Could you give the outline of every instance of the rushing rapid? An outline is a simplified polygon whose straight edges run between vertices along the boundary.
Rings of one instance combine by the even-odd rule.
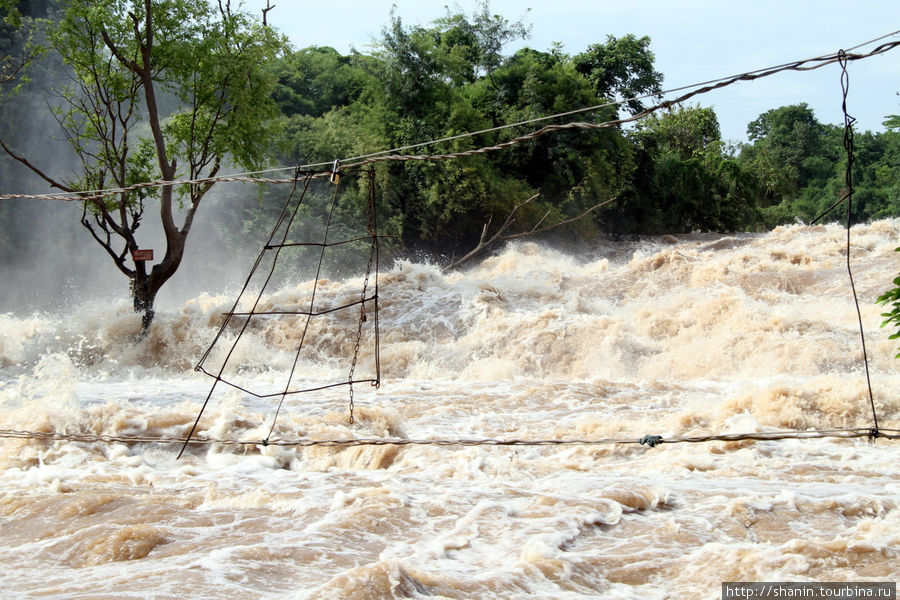
[[[632,443],[556,446],[369,445],[352,447],[261,445],[271,428],[279,440],[409,439],[636,440],[641,437],[871,427],[872,421],[857,318],[846,267],[846,231],[838,226],[794,226],[759,235],[699,235],[601,243],[578,257],[534,243],[518,243],[465,272],[444,273],[438,266],[400,261],[379,275],[381,388],[354,385],[354,421],[349,423],[347,387],[288,396],[275,422],[276,398],[256,397],[240,390],[282,390],[302,334],[297,319],[254,319],[227,361],[237,387],[217,386],[197,429],[200,438],[246,442],[193,445],[176,461],[179,445],[115,441],[118,436],[185,437],[214,381],[193,369],[233,305],[232,294],[204,294],[160,313],[145,339],[128,302],[86,304],[70,314],[0,315],[0,429],[110,437],[105,442],[0,438],[0,585],[10,597],[93,598],[719,598],[722,581],[896,581],[900,576],[900,472],[895,441],[833,438],[642,445]],[[851,261],[864,327],[875,406],[881,428],[900,427],[897,344],[880,325],[884,308],[874,303],[900,270],[900,220],[886,220],[852,229]],[[346,380],[360,310],[335,312],[312,323],[294,375],[296,385],[314,387]],[[327,306],[359,297],[362,278],[318,281],[317,293]],[[270,307],[296,307],[308,302],[312,281],[286,285],[263,299]],[[357,376],[375,373],[374,337],[369,327],[361,339]],[[229,327],[209,357],[221,365],[239,328]]]

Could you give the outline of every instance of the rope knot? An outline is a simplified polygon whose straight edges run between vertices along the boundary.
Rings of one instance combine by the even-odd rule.
[[[645,435],[639,439],[638,443],[642,445],[647,445],[652,448],[659,444],[663,443],[663,438],[659,435]]]

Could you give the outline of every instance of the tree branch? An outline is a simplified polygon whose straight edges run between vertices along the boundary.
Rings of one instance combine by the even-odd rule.
[[[457,267],[461,264],[469,260],[500,239],[503,233],[511,224],[515,215],[518,210],[538,197],[539,193],[534,195],[513,207],[507,216],[504,222],[490,239],[486,239],[491,217],[485,224],[479,241],[475,248],[459,259],[452,262],[445,269],[451,270]]]
[[[451,261],[445,270],[452,270],[482,252],[497,241],[517,239],[540,234],[580,220],[599,208],[616,200],[615,196],[593,206],[577,216],[542,227],[539,226],[545,221],[549,214],[549,210],[544,215],[529,231],[507,235],[503,235],[507,228],[511,225],[513,218],[518,210],[537,198],[540,194],[536,194],[513,207],[498,230],[487,240],[487,233],[491,221],[490,217],[485,224],[478,243],[473,249],[458,260]]]
[[[1,138],[0,141],[0,147],[12,158],[24,165],[33,172],[49,183],[51,187],[54,187],[63,191],[73,193],[78,191],[57,181],[49,176],[25,158],[12,151]]]
[[[81,222],[84,227],[88,229],[91,234],[94,238],[106,251],[110,255],[118,269],[129,278],[133,278],[136,273],[125,265],[125,253],[117,254],[113,249],[111,243],[111,236],[102,219],[104,215],[96,215],[95,219],[106,234],[105,239],[100,236],[91,224],[87,216],[87,209],[88,203],[85,201]]]
[[[581,219],[597,209],[618,199],[615,196],[593,206],[577,216],[566,220],[555,223],[539,229],[539,225],[546,218],[546,214],[530,231],[501,237],[500,239],[507,240],[521,238],[546,232],[568,224],[572,223]]]
[[[273,9],[277,5],[271,5],[269,0],[267,0],[267,7],[262,9],[261,9],[263,17],[262,23],[264,27],[268,27],[267,20],[267,13]]]
[[[126,57],[110,37],[108,33],[105,29],[101,29],[101,35],[104,41],[104,43],[116,59],[135,73],[140,73],[140,66],[134,61]]]

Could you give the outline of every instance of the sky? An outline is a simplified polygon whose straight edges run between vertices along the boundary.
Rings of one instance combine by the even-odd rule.
[[[494,0],[490,2],[491,12],[532,26],[529,39],[507,47],[507,55],[524,45],[542,51],[559,41],[570,55],[581,52],[594,43],[604,43],[608,35],[650,36],[656,69],[663,73],[665,90],[836,52],[900,30],[900,0],[857,0],[852,4],[836,0],[540,0]],[[389,21],[392,4],[405,25],[427,25],[450,9],[471,14],[476,8],[475,1],[385,0],[311,2],[306,0],[268,0],[276,6],[268,15],[269,22],[288,36],[295,47],[330,46],[342,53],[369,51]],[[835,64],[810,72],[785,72],[751,82],[743,82],[693,98],[689,103],[715,109],[725,141],[746,141],[747,124],[769,109],[806,102],[821,123],[842,124],[840,66]],[[884,131],[882,123],[887,115],[900,114],[900,46],[889,53],[849,63],[848,111],[856,120],[856,130]],[[266,5],[266,0],[245,0],[244,7],[254,12]],[[900,41],[900,33],[879,42]]]

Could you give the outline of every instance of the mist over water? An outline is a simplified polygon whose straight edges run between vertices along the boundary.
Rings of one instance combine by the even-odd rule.
[[[130,300],[129,279],[118,270],[104,249],[92,239],[89,231],[81,225],[82,207],[79,203],[37,200],[4,201],[13,204],[10,210],[15,216],[9,225],[20,229],[15,256],[7,256],[0,267],[4,285],[0,295],[0,312],[26,315],[36,312],[67,314],[76,310],[84,303]],[[214,188],[203,201],[188,240],[184,259],[178,271],[158,295],[158,309],[175,309],[189,299],[208,291],[225,291],[240,286],[258,251],[259,240],[244,243],[244,247],[234,247],[236,237],[226,238],[223,232],[236,227],[236,205],[257,200],[251,188],[244,190],[228,189],[228,184],[218,184],[222,189]],[[158,216],[158,201],[147,203],[142,225],[135,234],[140,247],[154,250],[154,260],[148,267],[161,261],[166,247]],[[128,258],[128,267],[133,268],[133,262]]]
[[[364,446],[347,448],[246,445],[194,446],[178,461],[173,445],[40,441],[2,438],[0,453],[0,584],[14,596],[80,597],[441,598],[719,598],[721,581],[896,581],[900,573],[897,442],[829,439],[690,444],[529,447]],[[349,424],[346,387],[289,397],[275,426],[275,439],[347,439],[355,437],[553,439],[636,439],[647,434],[674,437],[712,433],[871,426],[857,322],[845,266],[846,234],[843,228],[790,226],[761,235],[698,236],[602,244],[578,257],[534,243],[518,243],[466,271],[446,274],[430,263],[399,261],[379,274],[382,387],[355,386],[355,423]],[[140,325],[126,296],[77,303],[53,313],[8,312],[0,316],[0,428],[99,435],[185,436],[213,382],[192,370],[234,302],[234,290],[191,291],[187,285],[166,299],[146,340],[136,339]],[[900,408],[896,348],[874,302],[899,271],[900,220],[888,220],[853,228],[851,256],[864,324],[880,427],[897,428]],[[302,331],[297,319],[255,318],[236,347],[225,375],[249,390],[283,389]],[[297,386],[346,381],[359,310],[314,318],[298,368]],[[267,436],[277,401],[219,386],[200,422],[199,436],[256,442]],[[360,297],[361,274],[319,281],[316,294],[325,307]],[[280,286],[262,299],[268,309],[305,306],[313,283],[300,279]],[[372,320],[364,328],[357,377],[374,373]],[[225,264],[241,283],[256,249]],[[238,331],[230,327],[209,358],[218,366]],[[196,253],[196,268],[223,261]],[[215,248],[214,234],[199,245]]]
[[[87,302],[114,302],[130,299],[129,281],[81,223],[83,207],[82,203],[33,199],[0,200],[0,314],[29,315],[33,313],[70,314]],[[159,294],[157,307],[164,309],[175,308],[202,292],[229,290],[240,284],[259,249],[259,239],[239,243],[240,236],[227,234],[240,229],[240,207],[260,202],[259,188],[244,184],[219,182],[203,199],[194,221],[181,267]],[[4,102],[0,116],[5,141],[18,153],[55,180],[67,184],[80,175],[81,165],[48,107],[59,100],[55,89],[70,77],[56,60],[45,60],[21,93]],[[0,151],[0,179],[5,194],[53,194],[60,191],[24,166]],[[154,250],[157,263],[165,253],[165,240],[160,221],[158,200],[146,200],[143,218],[135,236],[141,248]],[[160,98],[165,110],[172,110],[178,102],[169,94]],[[121,238],[113,236],[114,251],[121,251]],[[232,173],[240,169],[226,163],[221,166]],[[179,227],[183,222],[183,211],[174,218]]]

